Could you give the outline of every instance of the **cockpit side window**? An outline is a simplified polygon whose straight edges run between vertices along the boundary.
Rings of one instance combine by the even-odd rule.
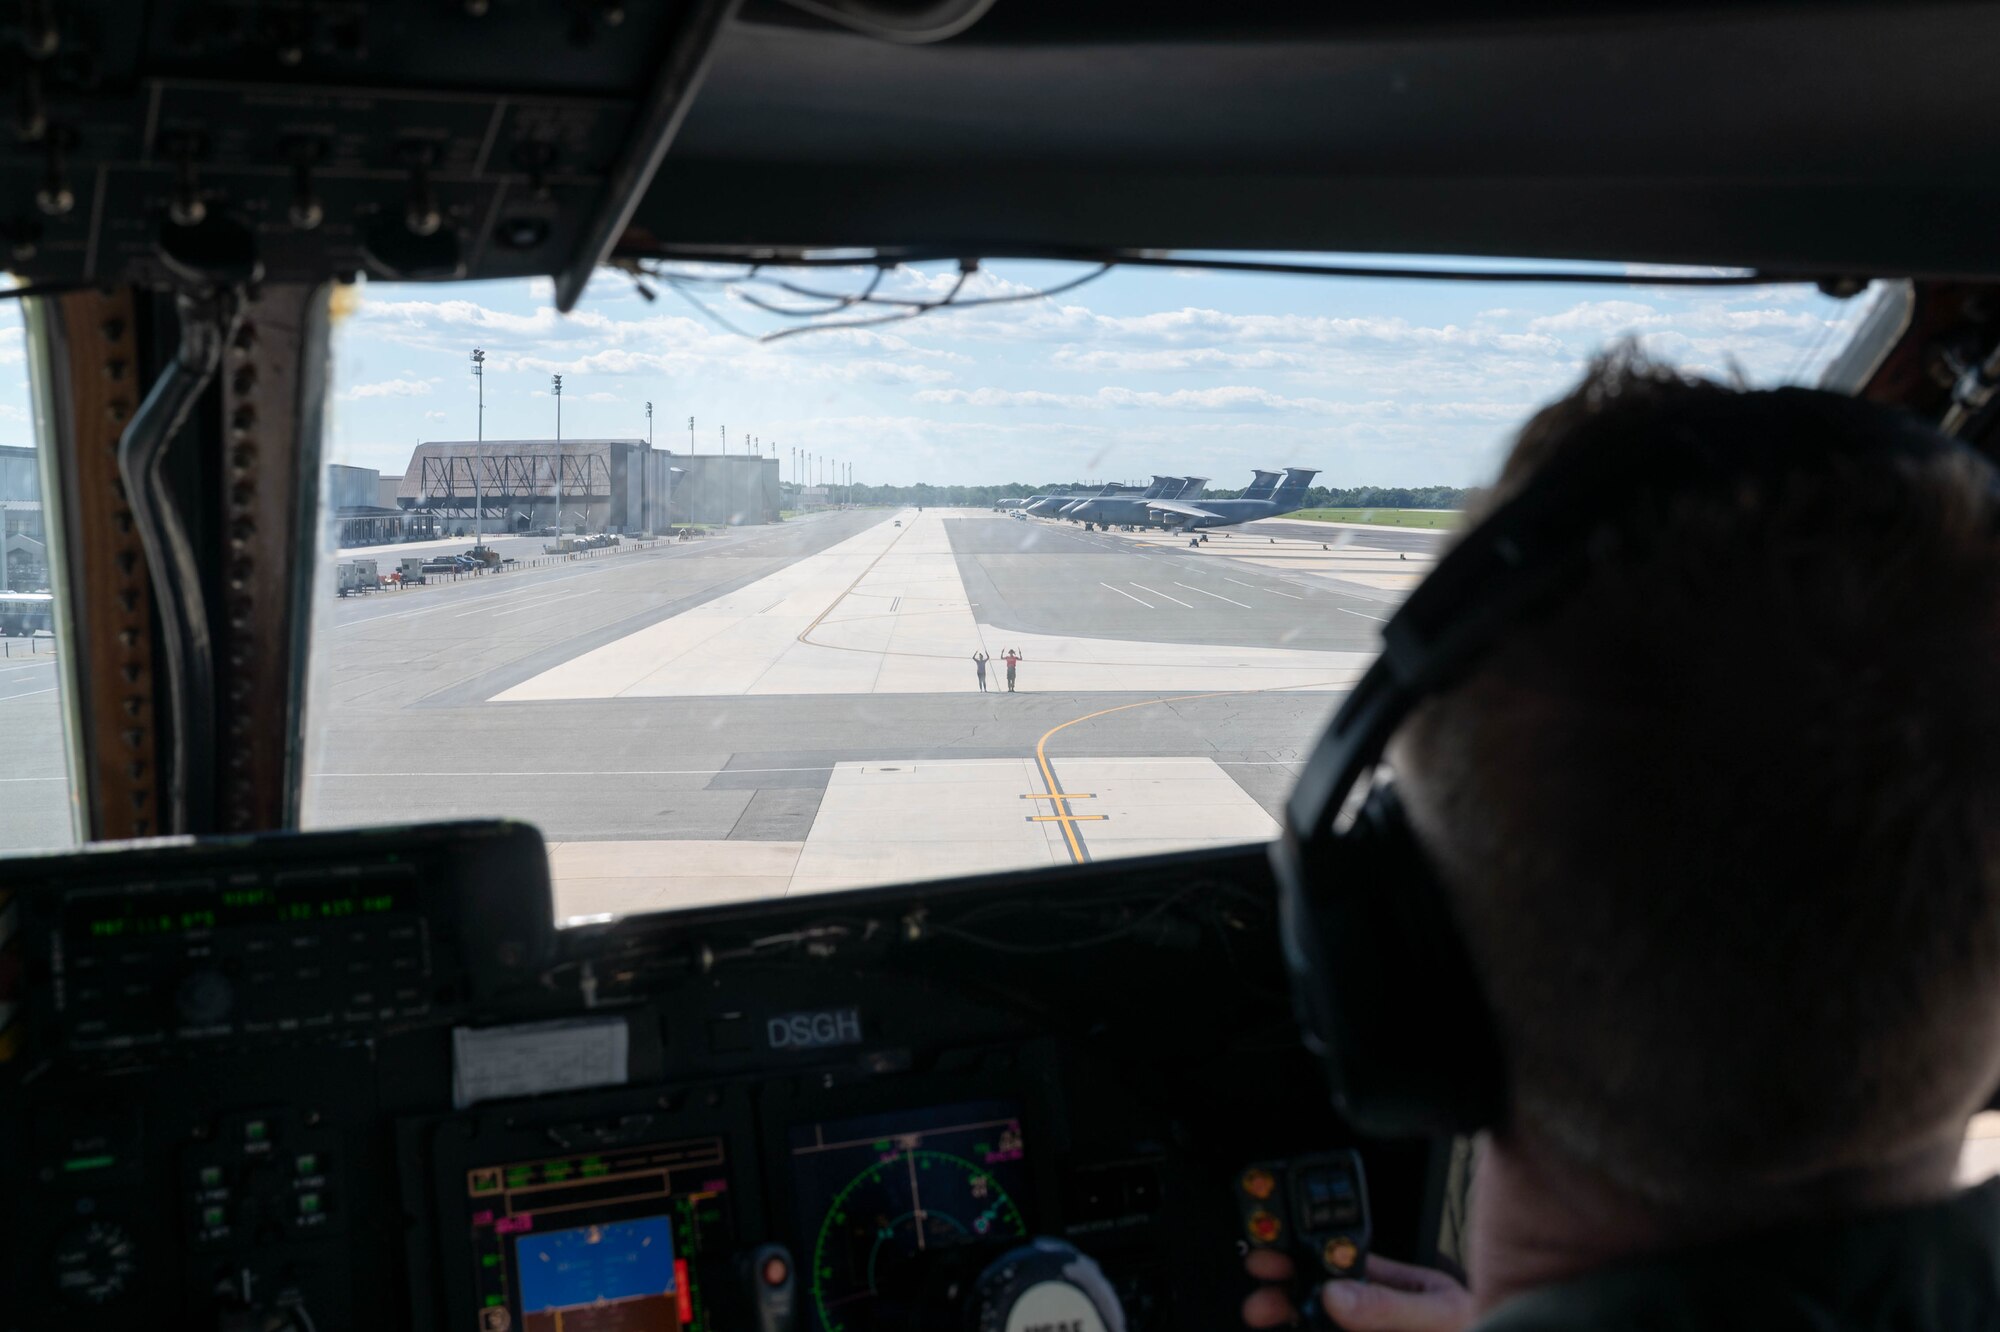
[[[56,511],[51,485],[49,417],[30,375],[32,322],[20,301],[0,300],[0,851],[61,847],[77,841],[75,787],[68,735],[64,665]]]

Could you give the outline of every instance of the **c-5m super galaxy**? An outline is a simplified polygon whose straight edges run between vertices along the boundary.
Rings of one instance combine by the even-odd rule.
[[[1177,498],[1173,500],[1157,499],[1145,501],[1151,520],[1174,531],[1228,526],[1287,513],[1305,507],[1307,493],[1313,479],[1318,473],[1316,469],[1286,468],[1282,482],[1277,482],[1276,474],[1262,471],[1254,472],[1255,482],[1240,498],[1203,500],[1196,504]]]
[[[1288,468],[1282,473],[1255,469],[1252,483],[1238,499],[1201,499],[1207,478],[1153,478],[1153,485],[1140,494],[1102,494],[1077,500],[1046,497],[1041,504],[1028,506],[1027,512],[1041,516],[1057,515],[1091,526],[1155,526],[1177,531],[1232,525],[1302,509],[1316,469]]]
[[[998,501],[995,506],[996,510],[1003,512],[1037,513],[1052,512],[1055,507],[1083,497],[1081,492],[1052,492],[1036,494],[1021,498],[1009,498]]]
[[[1037,493],[1026,497],[1001,499],[994,504],[995,511],[1046,517],[1061,516],[1075,518],[1080,506],[1107,500],[1123,502],[1155,498],[1188,499],[1198,495],[1207,478],[1179,478],[1154,476],[1152,486],[1144,487],[1112,484],[1093,491],[1064,491]],[[1132,510],[1133,518],[1103,519],[1109,521],[1143,523],[1145,518],[1142,510]]]
[[[1198,496],[1206,483],[1207,478],[1155,476],[1150,487],[1108,487],[1099,495],[1088,497],[1065,506],[1059,516],[1091,526],[1137,526],[1153,524],[1158,521],[1147,510],[1147,504],[1154,500],[1191,500]]]

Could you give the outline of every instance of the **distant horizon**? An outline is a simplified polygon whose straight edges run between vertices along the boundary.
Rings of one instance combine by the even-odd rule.
[[[941,489],[996,489],[1019,488],[1035,489],[1100,488],[1107,485],[1148,486],[1154,473],[1138,477],[1090,479],[1058,482],[1040,481],[1011,481],[989,482],[940,481],[890,482],[870,480],[856,473],[852,485],[904,489],[913,489],[926,486]],[[1316,479],[1310,488],[1336,491],[1356,489],[1391,490],[1470,489],[1441,482],[1375,484],[1359,486],[1329,486]],[[413,446],[488,444],[537,444],[557,442],[551,437],[520,437],[482,440],[426,439]],[[618,437],[563,437],[562,444],[604,443],[645,444],[644,438]],[[656,444],[650,447],[674,456],[716,456],[720,454],[697,450],[692,455]],[[823,479],[797,482],[807,486],[845,486],[848,480]],[[384,480],[408,475],[407,463],[400,473],[370,467]],[[1211,485],[1208,493],[1243,488]],[[764,460],[778,462],[781,466],[789,460],[764,454]],[[781,474],[781,483],[794,485],[794,478]],[[360,466],[352,463],[334,463],[343,466]],[[730,454],[743,457],[759,455]]]

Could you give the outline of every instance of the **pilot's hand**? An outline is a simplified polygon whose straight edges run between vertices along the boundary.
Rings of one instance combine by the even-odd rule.
[[[1467,1289],[1445,1273],[1370,1254],[1366,1260],[1367,1281],[1328,1281],[1317,1292],[1326,1312],[1335,1324],[1352,1332],[1462,1332],[1474,1322],[1474,1304]],[[1297,1322],[1297,1308],[1282,1285],[1267,1285],[1252,1293],[1245,1301],[1242,1318],[1249,1328],[1280,1328]],[[1287,1283],[1296,1271],[1291,1257],[1269,1249],[1250,1253],[1245,1263],[1250,1275],[1262,1282]]]

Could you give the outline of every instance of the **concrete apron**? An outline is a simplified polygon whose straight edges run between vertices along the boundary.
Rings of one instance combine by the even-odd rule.
[[[560,920],[577,920],[719,902],[827,892],[870,885],[1027,868],[1271,839],[1278,830],[1271,817],[1210,759],[1181,757],[1049,758],[1048,769],[1063,797],[1057,800],[1036,757],[1013,759],[839,763],[832,773],[812,828],[804,841],[558,841],[550,846]]]
[[[754,694],[871,694],[961,692],[973,687],[972,652],[1013,647],[1022,651],[1021,684],[1038,692],[1347,689],[1372,659],[1367,653],[1128,641],[986,630],[976,620],[939,513],[900,513],[901,528],[887,521],[732,593],[586,653],[497,694],[493,702]],[[996,661],[990,678],[1005,683]]]

